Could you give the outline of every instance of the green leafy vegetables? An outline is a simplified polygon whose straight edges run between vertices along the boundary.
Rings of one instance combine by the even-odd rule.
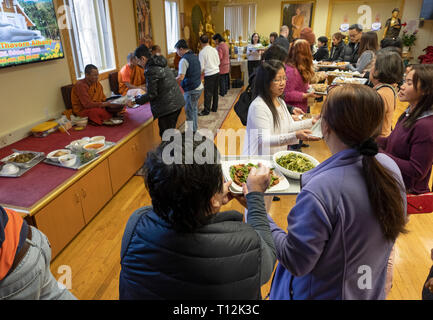
[[[278,165],[288,170],[300,173],[304,173],[314,168],[315,166],[312,162],[312,161],[305,157],[301,155],[293,153],[289,154],[281,157],[276,161]]]

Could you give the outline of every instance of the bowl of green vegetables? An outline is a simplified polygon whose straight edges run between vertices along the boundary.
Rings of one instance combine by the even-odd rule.
[[[283,174],[287,177],[292,179],[299,180],[302,174],[313,169],[321,163],[313,157],[309,155],[300,152],[290,151],[282,151],[277,153],[273,157],[273,161],[276,168]]]

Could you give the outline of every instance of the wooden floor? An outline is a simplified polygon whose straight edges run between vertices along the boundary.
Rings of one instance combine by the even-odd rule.
[[[141,207],[151,203],[149,196],[145,189],[142,177],[133,177],[90,223],[52,263],[51,270],[55,277],[59,278],[62,274],[58,273],[59,267],[66,265],[72,269],[72,287],[71,291],[78,299],[93,300],[118,300],[118,282],[120,270],[120,247],[124,229],[128,219],[132,212]],[[421,290],[432,263],[430,256],[430,251],[433,247],[433,214],[412,216],[408,225],[410,233],[399,238],[396,245],[396,258],[394,274],[394,284],[388,299],[393,300],[416,300],[421,298]],[[282,197],[282,201],[273,203],[270,214],[278,225],[284,229],[287,227],[286,217],[295,203],[296,196]],[[322,162],[331,155],[324,142],[311,143],[311,147],[303,150]],[[243,129],[242,125],[233,110],[231,111],[221,129]],[[242,207],[236,202],[232,202],[223,209],[233,209],[243,212]],[[237,154],[242,153],[243,135],[240,130],[240,138],[237,144]],[[266,296],[269,291],[270,282],[262,287],[262,295]],[[399,104],[395,119],[405,108],[404,104]],[[320,113],[320,104],[311,109],[313,114]]]

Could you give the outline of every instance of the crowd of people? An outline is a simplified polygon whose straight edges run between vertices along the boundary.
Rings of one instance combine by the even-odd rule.
[[[273,198],[263,196],[270,183],[270,169],[262,165],[252,169],[240,195],[229,192],[230,182],[224,181],[219,153],[213,141],[197,134],[192,140],[184,133],[173,141],[165,141],[146,157],[144,180],[153,204],[135,212],[128,221],[122,242],[119,288],[120,299],[261,299],[261,286],[269,281],[278,262],[271,285],[269,299],[385,299],[392,285],[394,245],[399,236],[407,232],[407,194],[420,195],[432,192],[430,184],[433,160],[433,65],[414,65],[404,70],[399,39],[385,39],[379,44],[376,32],[364,32],[359,24],[349,27],[349,43],[345,45],[342,33],[333,34],[330,52],[327,37],[319,37],[316,51],[316,39],[311,29],[296,30],[299,38],[288,41],[288,26],[281,26],[280,34],[272,33],[272,45],[264,51],[249,50],[250,83],[253,94],[249,107],[243,155],[264,155],[308,146],[302,142],[320,140],[311,133],[312,126],[320,120],[323,139],[331,152],[331,157],[302,176],[302,188],[295,205],[287,215],[288,229],[283,231],[268,214]],[[140,45],[128,59],[128,66],[121,73],[125,84],[121,91],[144,90],[132,102],[139,104],[150,103],[154,117],[159,119],[160,135],[175,126],[181,109],[185,106],[187,119],[193,123],[192,131],[197,132],[197,117],[218,111],[218,96],[227,94],[230,63],[227,44],[218,33],[213,39],[217,45],[216,49],[209,45],[209,38],[204,34],[200,39],[202,47],[198,56],[190,50],[185,40],[179,40],[174,48],[181,59],[177,78],[167,66],[167,61],[156,49]],[[1,209],[0,214],[0,299],[25,298],[33,299],[44,298],[75,299],[66,289],[56,286],[49,270],[50,252],[46,237],[11,211]],[[301,119],[309,110],[308,99],[318,97],[309,85],[324,80],[314,67],[314,59],[349,62],[348,70],[357,71],[369,79],[368,85],[350,84],[330,88],[323,104],[321,114],[309,119]],[[98,95],[97,68],[91,66],[86,69],[86,77],[75,90],[77,104],[82,104],[78,114],[87,114],[96,123],[102,123],[112,114],[105,114],[108,102],[91,100],[93,95]],[[36,264],[40,265],[39,281],[28,287],[22,276]],[[235,200],[246,208],[245,215],[234,211],[220,212],[223,206]],[[179,152],[182,163],[167,163],[163,157],[168,147]],[[397,99],[410,105],[392,128]],[[207,161],[186,163],[186,151],[203,154]],[[433,291],[432,268],[422,296],[430,299]],[[371,278],[366,285],[360,285],[360,274],[367,270]],[[198,100],[203,91],[205,96],[204,111],[198,112]],[[260,41],[257,33],[250,38],[252,47]]]

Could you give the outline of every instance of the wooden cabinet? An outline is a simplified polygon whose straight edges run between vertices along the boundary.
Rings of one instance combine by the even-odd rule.
[[[120,147],[118,151],[112,154],[108,159],[110,168],[111,182],[113,194],[116,194],[119,190],[138,170],[140,166],[139,146],[137,137],[134,137],[121,147]]]
[[[113,196],[109,169],[108,160],[106,160],[77,182],[79,189],[81,202],[85,223],[88,224],[92,218],[96,215]]]
[[[108,165],[108,161],[105,160],[46,206],[33,217],[37,228],[47,235],[50,240],[52,247],[52,256],[55,257],[81,230],[99,211],[112,197],[112,190]]]
[[[143,165],[147,156],[147,152],[157,146],[160,142],[159,136],[157,132],[157,124],[155,121],[146,127],[109,157],[109,166],[113,191],[115,195],[120,189]]]
[[[34,216],[36,227],[44,233],[48,238],[51,244],[53,258],[78,234],[85,225],[85,222],[81,206],[80,189],[78,185],[73,185]]]
[[[51,242],[53,259],[77,235],[118,191],[144,164],[148,151],[158,146],[161,140],[159,134],[157,121],[152,121],[130,136],[126,142],[114,147],[113,153],[101,156],[101,162],[90,168],[88,172],[77,175],[76,179],[66,182],[62,190],[52,196],[47,204],[37,209],[30,217],[35,226],[45,233]],[[178,122],[179,127],[186,117],[183,109]]]

